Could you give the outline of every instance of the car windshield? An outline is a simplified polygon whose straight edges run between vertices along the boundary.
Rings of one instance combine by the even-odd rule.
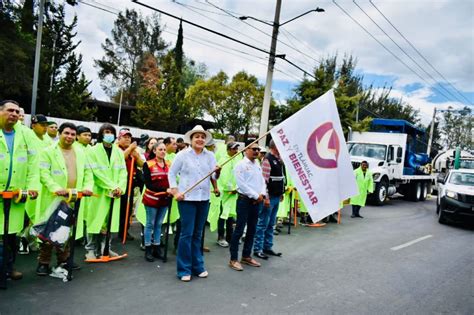
[[[460,163],[460,168],[467,169],[474,169],[474,159],[472,160],[462,160],[461,158]]]
[[[450,177],[449,183],[456,185],[470,186],[474,186],[474,173],[470,173],[454,172]]]
[[[356,143],[352,143],[349,147],[349,152],[351,156],[356,156],[372,158],[380,160],[385,160],[386,152],[386,145],[372,144]]]

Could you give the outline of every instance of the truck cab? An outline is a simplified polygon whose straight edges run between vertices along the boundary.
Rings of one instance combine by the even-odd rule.
[[[420,136],[424,135],[424,131],[403,120],[379,119],[373,119],[370,132],[354,132],[348,144],[348,149],[354,169],[360,166],[361,161],[367,161],[370,169],[373,174],[374,184],[374,193],[369,196],[371,201],[377,205],[382,205],[387,198],[399,192],[409,199],[419,201],[425,200],[431,185],[432,177],[428,156],[420,151]]]

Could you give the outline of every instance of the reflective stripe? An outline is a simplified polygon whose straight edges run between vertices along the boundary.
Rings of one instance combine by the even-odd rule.
[[[49,169],[51,165],[50,163],[44,162],[40,162],[39,164],[40,168],[42,168]]]
[[[144,195],[148,198],[155,200],[159,200],[161,198],[151,195],[150,195],[146,193]]]

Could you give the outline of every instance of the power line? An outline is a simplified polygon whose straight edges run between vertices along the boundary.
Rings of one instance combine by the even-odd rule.
[[[444,77],[425,57],[399,30],[381,11],[371,0],[368,1],[392,27],[392,28],[396,30],[397,32],[417,53],[439,76],[455,90],[469,103],[471,103],[472,102],[463,95],[459,90]]]
[[[188,4],[180,3],[179,1],[173,0],[172,1],[172,2],[177,4],[189,7],[194,9],[197,10],[204,12],[211,13],[216,15],[223,16],[227,17],[227,15],[225,14],[213,11],[204,9],[199,7]]]
[[[282,29],[282,33],[286,33],[286,34],[302,44],[313,53],[316,55],[319,55],[319,53],[314,50],[311,46],[304,41],[300,39],[295,36],[290,32],[284,29]]]
[[[257,63],[266,67],[266,64],[249,58],[250,57],[261,60],[268,61],[269,57],[263,57],[257,56],[247,52],[243,51],[227,46],[223,45],[220,43],[214,42],[204,38],[192,34],[192,38],[186,36],[182,36],[187,40],[192,41],[211,48],[216,49],[235,56]],[[301,78],[294,74],[290,72],[286,72],[275,66],[275,70],[287,76],[297,80],[297,81],[301,81]],[[176,33],[165,31],[163,31],[171,34],[177,35],[177,30],[170,27],[167,28],[176,31]],[[244,57],[236,54],[232,52],[239,53],[248,57]]]
[[[259,64],[266,67],[266,64],[244,56],[233,53],[232,51],[238,52],[238,53],[258,59],[267,61],[269,57],[261,57],[239,50],[205,39],[204,39],[194,35],[193,34],[194,38],[190,38],[186,36],[182,36],[187,40],[215,49],[219,50],[225,53],[230,54],[243,59]],[[276,71],[281,73],[298,81],[302,79],[291,73],[286,72],[276,67],[275,68]],[[113,14],[118,16],[118,13],[113,12],[109,10],[106,10],[102,8],[97,6],[91,5],[91,7]],[[174,29],[174,33],[165,29],[163,32],[171,34],[177,36],[177,30]],[[84,2],[80,0],[78,1],[82,3],[87,5],[89,4]],[[93,1],[100,5],[104,5],[96,1]],[[167,28],[173,30],[173,28],[169,27]]]
[[[420,69],[437,84],[439,84],[435,78],[422,67],[419,63],[400,46],[383,28],[367,13],[363,9],[355,0],[353,0],[353,3],[371,20],[388,38],[406,55],[411,61],[417,65],[419,69]],[[444,89],[450,95],[456,100],[459,101],[457,97],[444,87],[441,84],[440,87]]]
[[[266,44],[250,36],[223,23],[219,21],[205,15],[193,9],[188,7],[188,5],[182,3],[177,1],[174,1],[172,2],[176,4],[182,6],[187,9],[201,16],[218,24],[237,33],[254,41],[260,44],[265,45],[267,45]]]
[[[393,56],[413,73],[426,83],[431,86],[432,85],[428,82],[417,72],[407,64],[400,58],[389,49],[371,33],[361,24],[355,19],[334,0],[333,1],[333,3],[344,13],[355,23],[360,27],[371,37]],[[432,87],[433,89],[443,96],[448,100],[450,100],[450,98],[445,95],[445,94],[438,90],[433,86]]]
[[[257,50],[266,54],[266,55],[270,55],[270,53],[264,49],[255,46],[237,39],[230,36],[214,30],[208,28],[185,19],[183,19],[165,11],[161,10],[140,2],[137,0],[131,0],[135,3],[142,6],[170,17],[175,19],[180,20],[195,27],[199,28],[227,39]],[[308,72],[282,56],[278,55],[275,55],[276,58],[280,58],[291,64],[303,72],[307,75],[315,79],[317,79],[313,75]]]
[[[207,4],[216,8],[224,12],[230,16],[249,26],[254,29],[262,33],[271,38],[273,37],[272,35],[265,32],[256,27],[249,23],[240,19],[239,16],[236,15],[227,10],[216,5],[208,0],[205,0]],[[302,51],[298,49],[292,45],[290,45],[283,41],[277,39],[277,41],[291,49],[292,49],[298,52],[309,59],[311,59],[318,64],[319,62],[320,61],[316,59]],[[307,64],[304,62],[307,66],[312,67],[312,66]],[[269,22],[272,23],[274,22]]]
[[[118,13],[96,5],[89,3],[82,1],[84,0],[79,0],[78,2],[85,5],[101,10],[115,15],[118,15]]]

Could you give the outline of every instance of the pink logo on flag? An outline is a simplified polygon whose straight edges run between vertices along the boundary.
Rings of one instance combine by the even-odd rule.
[[[338,167],[338,159],[340,151],[340,143],[339,138],[335,130],[334,130],[332,122],[325,122],[315,129],[308,139],[307,146],[307,151],[311,161],[317,166],[321,168],[331,169]],[[329,153],[335,158],[323,158],[324,154],[320,154],[324,151]],[[329,137],[326,143],[322,141],[324,137]]]

